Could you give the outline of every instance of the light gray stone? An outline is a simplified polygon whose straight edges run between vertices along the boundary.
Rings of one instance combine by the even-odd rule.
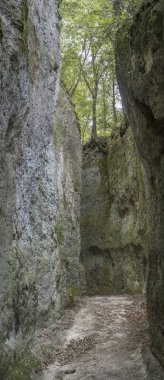
[[[73,107],[70,102],[63,88],[59,97],[60,80],[60,54],[58,0],[45,0],[8,0],[0,3],[0,79],[1,83],[0,102],[1,106],[0,119],[0,288],[0,349],[5,348],[5,352],[16,351],[21,351],[29,341],[35,329],[52,322],[59,312],[70,300],[71,287],[78,287],[79,255],[80,251],[79,224],[79,213],[81,177],[81,147],[80,136]]]

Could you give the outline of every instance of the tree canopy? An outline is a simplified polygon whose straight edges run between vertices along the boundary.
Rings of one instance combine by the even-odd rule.
[[[115,65],[114,48],[116,31],[121,22],[123,22],[127,16],[134,12],[141,0],[134,0],[130,1],[122,0],[63,0],[61,6],[61,10],[63,22],[62,31],[62,52],[63,56],[62,73],[62,79],[75,105],[81,129],[82,141],[84,142],[91,138],[96,139],[98,135],[105,136],[110,134],[114,126],[117,126],[123,118],[120,98],[115,73]]]

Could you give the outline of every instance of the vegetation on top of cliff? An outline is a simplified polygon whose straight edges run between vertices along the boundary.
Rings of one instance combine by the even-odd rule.
[[[62,77],[64,82],[75,105],[81,128],[82,141],[85,142],[91,138],[96,140],[98,136],[107,136],[111,134],[112,129],[122,121],[123,116],[120,97],[116,80],[115,67],[115,56],[114,51],[116,30],[121,23],[134,12],[141,2],[141,0],[134,0],[130,1],[124,0],[93,0],[73,1],[63,0],[61,6],[61,12],[63,20],[62,35],[62,44],[63,60]]]

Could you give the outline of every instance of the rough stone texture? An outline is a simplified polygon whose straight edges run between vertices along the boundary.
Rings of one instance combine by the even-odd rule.
[[[80,270],[79,259],[81,246],[80,229],[80,209],[81,187],[82,148],[80,137],[80,131],[77,126],[77,122],[74,107],[71,103],[64,87],[61,88],[57,106],[56,117],[54,132],[54,140],[57,174],[58,196],[59,207],[57,211],[56,220],[55,231],[58,244],[60,261],[60,268],[58,268],[58,282],[60,298],[60,308],[66,304],[66,302],[72,302],[74,297],[79,294],[79,268]]]
[[[147,291],[148,310],[150,329],[152,340],[153,350],[164,366],[164,257],[163,253],[164,249],[164,144],[164,41],[164,0],[146,1],[133,21],[125,25],[118,36],[116,57],[117,63],[117,75],[124,106],[128,117],[132,126],[138,149],[146,174],[146,180],[148,189],[147,202],[149,213],[149,236],[147,248],[148,256],[148,268]]]
[[[81,153],[80,137],[73,109],[62,89],[57,110],[56,105],[59,91],[60,69],[59,27],[58,14],[58,1],[52,0],[47,1],[39,0],[8,0],[0,3],[0,77],[1,83],[0,102],[1,106],[0,119],[0,289],[0,349],[5,346],[5,350],[16,347],[17,341],[29,337],[36,327],[40,327],[53,320],[57,312],[68,300],[70,291],[67,287],[71,276],[70,287],[77,281],[79,246],[79,204]],[[73,265],[73,259],[76,254],[76,258]]]
[[[89,148],[84,154],[83,159],[82,182],[81,214],[81,262],[82,266],[81,275],[83,282],[82,286],[84,290],[87,284],[87,291],[92,294],[98,294],[100,291],[100,278],[102,278],[100,271],[102,271],[107,262],[109,267],[111,267],[110,254],[107,248],[105,238],[106,225],[108,220],[109,210],[109,190],[108,175],[106,155],[100,152],[96,152],[94,148]],[[84,272],[85,269],[86,275]]]
[[[87,291],[92,294],[108,294],[128,292],[131,293],[141,292],[144,286],[144,267],[146,263],[144,239],[147,232],[145,202],[145,195],[142,170],[137,155],[131,129],[130,127],[125,131],[119,131],[114,133],[108,144],[108,155],[90,148],[84,154],[83,169],[81,213],[81,233],[82,243],[81,259],[86,272]]]

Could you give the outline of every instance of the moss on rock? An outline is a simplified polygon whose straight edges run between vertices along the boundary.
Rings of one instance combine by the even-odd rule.
[[[125,292],[130,293],[140,293],[144,287],[144,279],[143,258],[145,254],[145,237],[143,231],[147,230],[146,223],[145,190],[141,165],[138,158],[131,128],[127,127],[123,136],[118,129],[108,141],[108,146],[107,155],[97,151],[91,147],[84,154],[82,203],[81,208],[81,226],[82,248],[81,257],[86,273],[86,277],[87,291],[91,294],[103,294],[121,293]]]
[[[24,0],[22,4],[21,11],[21,19],[22,35],[22,48],[25,53],[28,49],[28,13],[29,13],[28,9],[28,5],[26,0]]]
[[[163,47],[164,27],[163,19],[164,11],[164,0],[145,1],[132,21],[131,25],[125,25],[118,34],[116,48],[116,64],[117,78],[124,108],[132,127],[137,148],[144,172],[144,177],[146,185],[146,201],[148,222],[142,230],[142,234],[146,239],[145,248],[146,246],[147,274],[147,296],[148,314],[153,350],[155,354],[164,366],[164,336],[163,332],[164,320],[164,299],[163,295],[164,287],[164,266],[163,262],[164,242],[164,162],[163,156],[164,136],[164,106],[164,51]]]

